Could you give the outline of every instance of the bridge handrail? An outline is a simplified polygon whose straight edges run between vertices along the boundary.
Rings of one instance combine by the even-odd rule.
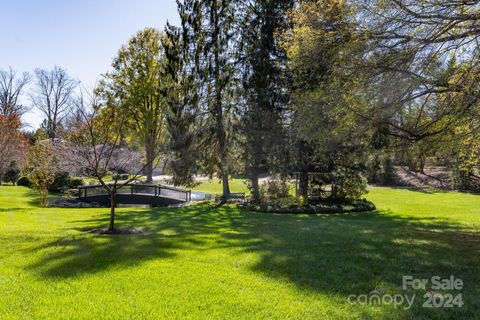
[[[124,187],[130,187],[128,186],[139,187],[154,187],[176,191],[183,192],[189,192],[189,190],[187,190],[175,187],[164,185],[160,185],[140,184],[129,184],[131,183],[124,185]],[[98,185],[91,185],[79,186],[78,189],[86,189],[99,188],[103,188],[104,186],[100,184],[96,184]],[[107,185],[111,185],[113,184],[107,183],[105,184]],[[119,186],[121,185],[120,183]]]
[[[170,186],[162,185],[138,184],[130,183],[125,185],[120,188],[130,188],[131,194],[134,194],[134,188],[138,187],[141,188],[155,188],[155,193],[154,196],[156,197],[165,196],[161,194],[161,190],[167,190],[174,191],[179,193],[183,193],[187,202],[191,201],[191,190],[187,190]],[[79,198],[87,198],[87,189],[104,189],[104,185],[98,184],[94,185],[80,186],[78,187],[79,193]],[[107,183],[107,185],[112,185],[111,183]],[[81,192],[85,190],[85,193]],[[158,189],[159,192],[156,191]],[[118,185],[121,186],[121,184]]]

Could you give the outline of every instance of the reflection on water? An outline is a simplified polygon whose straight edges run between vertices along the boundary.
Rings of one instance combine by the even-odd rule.
[[[147,204],[118,204],[117,207],[120,208],[152,208],[152,206]]]
[[[192,192],[191,195],[191,200],[192,202],[196,202],[215,199],[215,194],[204,193],[200,192]],[[154,206],[147,204],[118,204],[117,207],[120,208],[151,208]]]
[[[215,195],[213,194],[198,192],[192,192],[191,195],[191,201],[198,201],[211,200],[215,199]]]

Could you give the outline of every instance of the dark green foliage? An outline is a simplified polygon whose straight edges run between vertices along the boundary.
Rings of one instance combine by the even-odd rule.
[[[19,179],[21,176],[21,171],[18,166],[16,161],[12,161],[5,171],[3,178],[4,182],[15,184]]]
[[[80,178],[76,178],[72,177],[67,173],[69,172],[60,172],[55,175],[55,178],[48,191],[50,192],[57,193],[63,192],[67,190],[68,189],[74,189],[84,184],[84,181]]]
[[[271,200],[286,198],[290,197],[289,192],[289,183],[284,179],[276,179],[274,180],[269,180],[262,184],[260,188],[260,196],[262,201],[266,201]]]
[[[370,160],[367,165],[367,178],[369,183],[371,183],[375,184],[380,183],[380,178],[382,169],[380,156],[376,153]]]
[[[332,191],[331,199],[337,201],[345,201],[350,202],[358,199],[367,192],[367,182],[365,178],[360,175],[359,171],[347,168],[338,168],[333,172]]]
[[[198,94],[195,89],[197,88],[195,80],[195,75],[192,71],[193,58],[190,52],[192,32],[188,24],[183,23],[181,29],[168,24],[165,29],[165,35],[162,40],[166,59],[165,69],[163,70],[165,78],[169,80],[169,85],[164,87],[162,93],[165,98],[168,110],[167,115],[167,128],[170,137],[169,148],[171,151],[169,166],[173,174],[173,184],[191,186],[194,182],[193,176],[196,168],[196,160],[194,149],[195,136],[194,132],[195,118],[196,111],[198,110]],[[182,17],[185,14],[186,8],[179,4],[179,10]]]
[[[452,162],[451,166],[452,180],[452,184],[454,189],[462,191],[474,191],[475,187],[473,179],[473,166],[469,165],[461,157],[457,157]]]
[[[128,180],[130,177],[131,176],[127,173],[117,173],[112,176],[114,180]]]
[[[268,170],[273,171],[279,171],[281,166],[277,163],[284,161],[285,134],[282,121],[283,113],[287,106],[288,98],[285,75],[282,71],[285,67],[287,58],[285,51],[281,48],[275,32],[286,28],[287,22],[286,11],[293,7],[293,1],[254,1],[241,8],[245,15],[241,22],[242,26],[241,43],[242,78],[245,101],[240,113],[242,118],[240,128],[244,137],[241,144],[242,150],[242,159],[245,164],[246,172],[251,180],[253,202],[259,202],[260,196],[258,178],[259,174]]]
[[[222,179],[223,194],[229,194],[229,184],[230,154],[233,142],[232,126],[234,106],[237,104],[238,94],[235,74],[238,70],[234,64],[236,48],[239,40],[235,37],[239,32],[236,22],[236,10],[237,1],[231,0],[186,0],[178,3],[182,27],[183,50],[187,50],[192,54],[188,58],[189,63],[188,68],[194,71],[194,80],[200,94],[199,109],[195,111],[203,116],[197,118],[196,130],[198,140],[195,147],[196,154],[204,171],[209,174],[219,173]]]
[[[367,165],[367,178],[369,183],[384,185],[393,185],[395,181],[395,175],[394,160],[392,154],[388,152],[378,151],[374,151],[372,156]]]
[[[370,149],[369,145],[371,133],[364,121],[359,121],[352,109],[363,108],[367,101],[358,93],[362,85],[353,69],[352,63],[356,58],[355,32],[350,21],[351,3],[342,1],[300,1],[290,15],[291,28],[283,31],[283,44],[288,52],[289,62],[286,70],[290,78],[289,87],[291,98],[289,105],[289,139],[290,153],[286,160],[290,162],[291,171],[299,173],[298,196],[306,200],[310,190],[309,181],[309,173],[333,173],[337,178],[334,196],[339,199],[357,199],[362,188],[353,187],[361,183],[356,179],[352,180],[339,174],[344,170],[354,173],[355,178],[364,169]]]
[[[79,187],[84,185],[85,183],[83,179],[82,178],[78,178],[72,177],[74,178],[70,178],[69,187],[75,189]]]
[[[452,177],[453,189],[454,189],[462,191],[466,191],[471,190],[471,184],[472,182],[469,173],[463,169],[458,167],[453,167],[452,170]]]
[[[358,212],[370,212],[376,210],[375,204],[367,200],[361,200],[351,201],[347,203],[333,202],[324,202],[302,206],[292,198],[288,201],[282,201],[280,200],[267,202],[260,204],[249,204],[245,205],[246,209],[251,211],[271,213],[300,214],[332,214]]]
[[[52,192],[57,193],[62,191],[67,188],[68,188],[70,181],[70,177],[68,173],[66,172],[58,172],[60,173],[56,173],[55,178],[53,182],[50,186],[48,190],[50,192]]]
[[[118,167],[110,167],[108,170],[113,173],[118,175],[121,174],[128,174],[128,172],[124,167],[120,166]]]
[[[27,176],[25,176],[21,177],[17,182],[18,187],[19,186],[28,187],[30,188],[31,186],[31,182]]]
[[[393,185],[395,182],[395,175],[394,160],[392,155],[387,153],[383,159],[382,166],[382,178],[381,183],[384,185]]]

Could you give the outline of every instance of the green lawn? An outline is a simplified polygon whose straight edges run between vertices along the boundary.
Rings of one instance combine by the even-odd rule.
[[[177,209],[119,209],[118,220],[119,227],[141,227],[149,229],[147,234],[110,236],[85,233],[85,229],[107,225],[107,209],[38,209],[37,198],[28,188],[0,186],[0,319],[157,319],[161,318],[230,319],[464,319],[480,318],[480,196],[454,193],[425,193],[399,189],[373,188],[368,198],[376,203],[380,211],[373,213],[338,215],[272,215],[240,211],[232,206],[220,207],[200,206]],[[352,294],[366,294],[376,290],[382,294],[412,294],[401,289],[402,275],[411,275],[417,278],[429,278],[435,275],[446,277],[453,275],[466,283],[462,292],[465,307],[449,309],[428,309],[421,306],[423,300],[419,297],[411,310],[396,309],[391,305],[350,305],[346,299]]]
[[[212,180],[201,181],[199,185],[198,185],[192,189],[193,191],[209,193],[220,194],[222,193],[222,185],[220,179],[210,179]],[[230,191],[233,193],[240,193],[242,192],[248,194],[250,193],[245,182],[247,180],[235,178],[231,178],[229,181]]]

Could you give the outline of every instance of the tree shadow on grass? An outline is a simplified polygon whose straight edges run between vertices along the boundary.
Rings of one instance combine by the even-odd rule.
[[[142,238],[132,239],[128,236],[116,237],[115,236],[102,238],[98,237],[74,237],[68,236],[34,248],[44,253],[43,258],[30,266],[30,269],[39,272],[43,277],[52,278],[68,278],[86,274],[101,272],[113,267],[128,267],[151,258],[169,258],[173,256],[168,250],[173,246],[167,241],[163,241],[156,239]],[[135,248],[131,247],[135,243]]]
[[[245,251],[260,252],[261,260],[254,266],[253,270],[280,280],[286,279],[305,291],[329,293],[346,297],[352,294],[368,294],[373,291],[394,294],[416,293],[402,290],[402,276],[411,276],[418,279],[431,279],[434,275],[448,278],[451,274],[465,282],[464,299],[470,308],[442,310],[442,315],[437,314],[438,310],[430,310],[421,307],[424,300],[418,300],[411,315],[439,318],[459,317],[469,318],[479,314],[480,308],[478,302],[480,279],[478,272],[480,241],[480,235],[466,232],[464,226],[447,221],[430,218],[417,219],[399,217],[387,212],[374,212],[346,215],[324,216],[307,216],[273,219],[267,216],[257,217],[257,221],[248,231],[249,236],[254,235],[260,240],[253,243],[246,243]]]
[[[240,255],[253,252],[259,255],[259,261],[250,267],[253,271],[271,278],[292,283],[305,292],[319,292],[342,296],[347,297],[352,294],[367,294],[375,290],[385,293],[406,293],[401,289],[403,275],[416,278],[447,277],[453,275],[465,282],[464,299],[469,308],[442,310],[446,316],[467,318],[479,312],[480,307],[476,299],[479,294],[480,278],[478,272],[480,243],[478,235],[465,232],[463,226],[447,221],[430,218],[406,218],[383,212],[377,212],[340,215],[278,215],[244,212],[229,206],[216,208],[204,205],[191,207],[154,209],[130,213],[126,210],[121,210],[118,215],[118,227],[145,228],[149,231],[142,235],[93,235],[85,233],[72,234],[27,250],[40,251],[44,257],[29,267],[44,277],[68,277],[99,272],[111,268],[128,267],[151,260],[174,258],[180,250],[213,250],[226,247],[231,255]],[[88,229],[108,225],[108,214],[95,216],[90,219],[72,222],[72,228]],[[415,306],[410,315],[441,318],[436,310],[421,309],[421,304]]]
[[[203,236],[216,234],[221,227],[222,219],[205,218],[212,208],[207,207],[192,209],[182,209],[178,208],[162,209],[154,209],[129,213],[125,210],[118,210],[116,228],[127,228],[146,229],[144,234],[130,234],[98,235],[87,232],[90,230],[108,225],[108,214],[98,214],[89,219],[72,221],[73,227],[69,230],[74,230],[79,233],[72,233],[45,243],[25,249],[26,253],[40,252],[42,258],[28,266],[29,269],[46,278],[67,278],[104,271],[110,268],[119,268],[133,266],[150,260],[171,258],[175,257],[175,250],[198,248],[203,245]],[[235,209],[226,208],[225,214]],[[205,223],[208,219],[210,223]]]

